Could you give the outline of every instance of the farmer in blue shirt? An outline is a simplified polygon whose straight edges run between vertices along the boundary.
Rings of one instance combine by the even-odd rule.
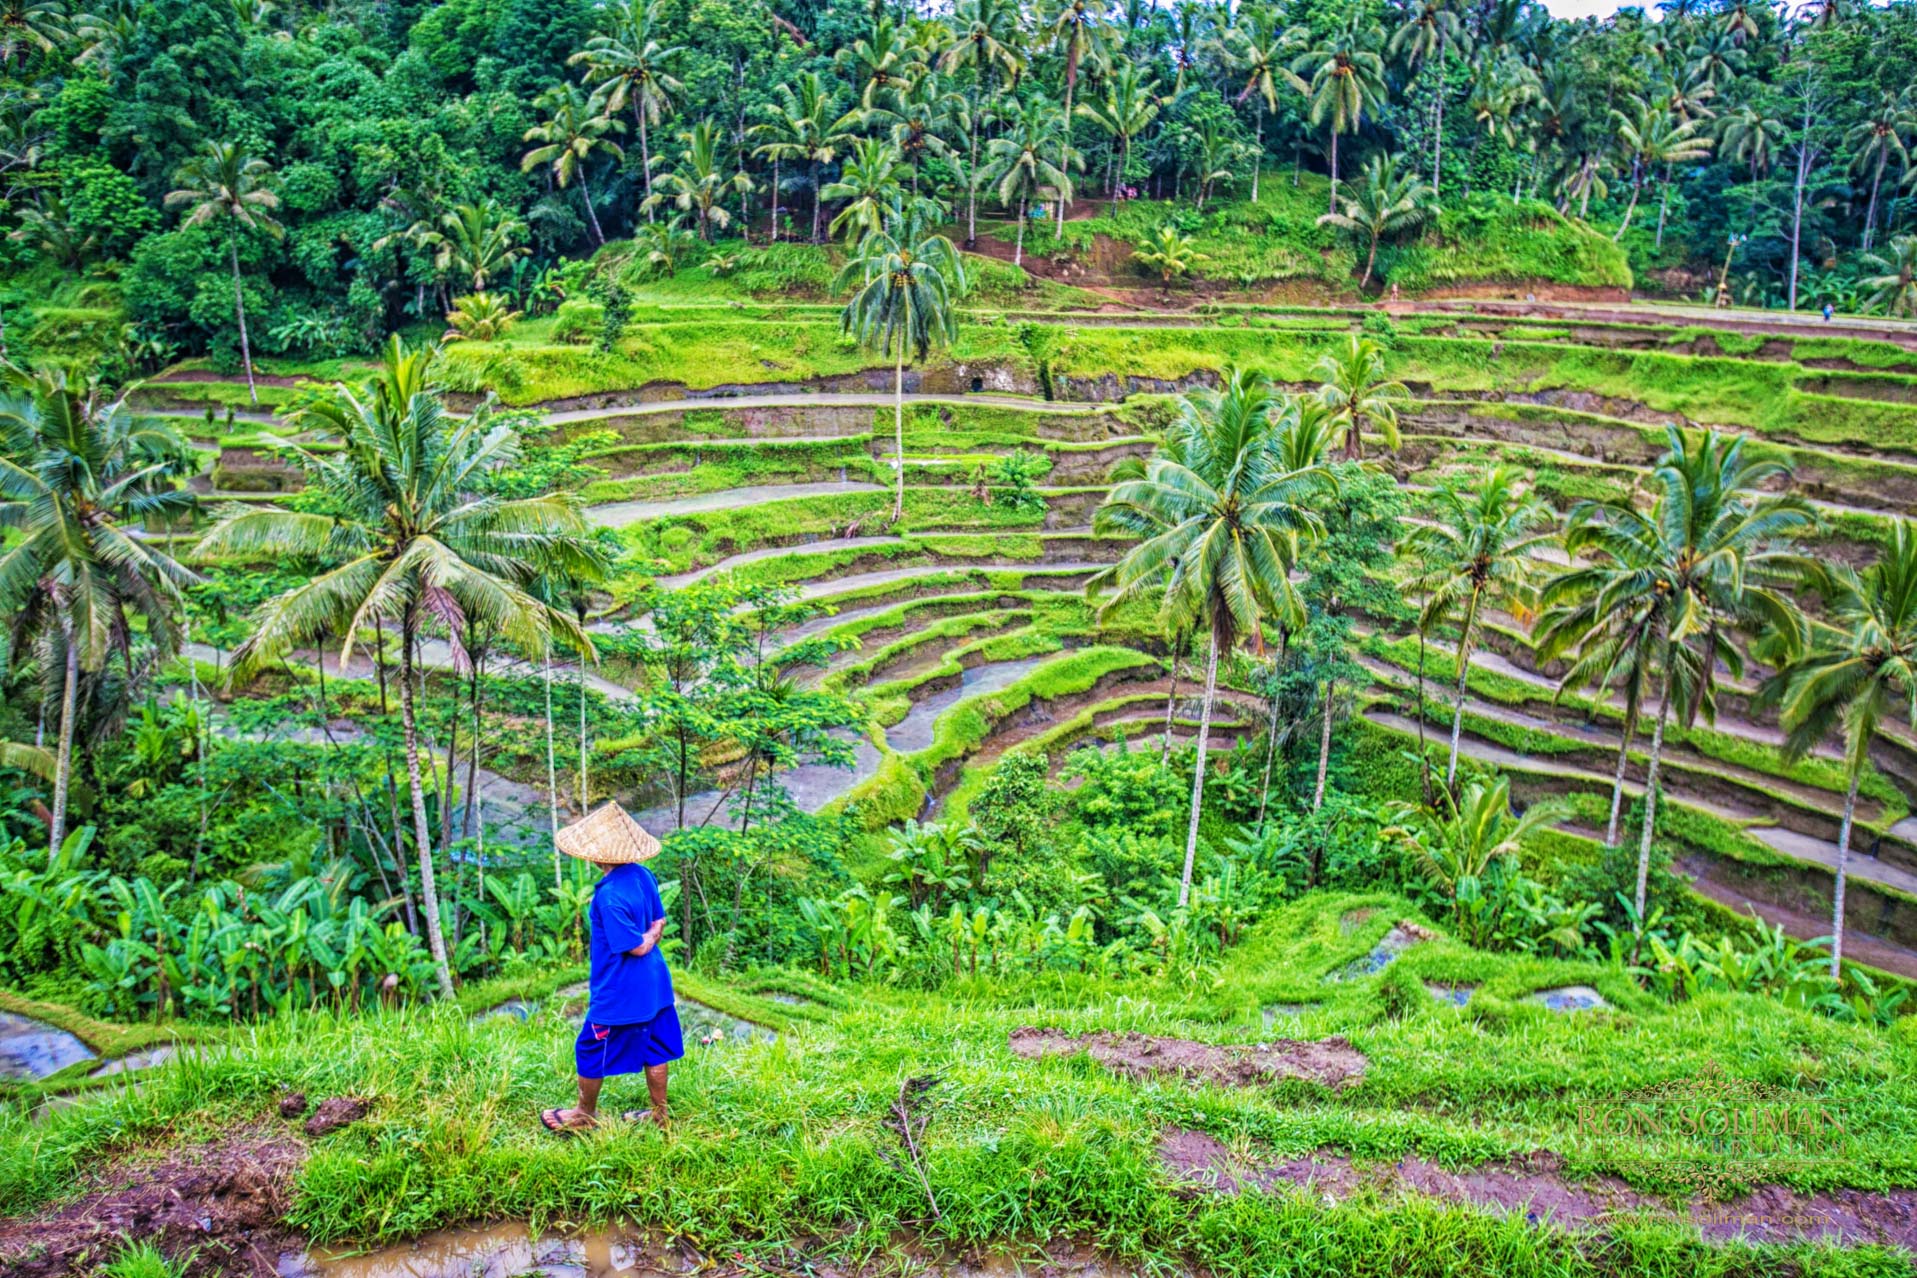
[[[544,1110],[540,1122],[559,1135],[596,1127],[599,1094],[605,1077],[644,1072],[651,1109],[626,1111],[627,1121],[649,1121],[663,1129],[667,1124],[667,1064],[685,1054],[669,971],[658,946],[667,921],[656,880],[642,863],[660,851],[659,843],[615,804],[608,804],[558,835],[559,850],[599,866],[602,876],[595,888],[589,912],[589,1006],[575,1046],[578,1099],[576,1107]]]

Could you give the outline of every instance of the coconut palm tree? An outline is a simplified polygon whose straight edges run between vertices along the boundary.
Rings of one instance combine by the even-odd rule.
[[[1362,291],[1370,283],[1380,240],[1423,225],[1435,212],[1436,192],[1413,171],[1399,171],[1395,157],[1381,152],[1370,158],[1359,181],[1350,185],[1349,192],[1341,198],[1342,212],[1321,215],[1317,221],[1367,238],[1368,252],[1359,287]]]
[[[957,339],[957,301],[967,287],[962,259],[948,238],[922,227],[917,216],[907,216],[895,209],[884,228],[867,235],[839,276],[835,287],[855,289],[842,314],[842,330],[855,336],[866,348],[895,358],[895,496],[893,523],[903,517],[903,367],[908,357],[922,360],[932,349]]]
[[[1663,741],[1674,703],[1681,703],[1683,723],[1712,712],[1719,668],[1736,677],[1743,669],[1743,656],[1728,636],[1737,627],[1765,633],[1788,659],[1803,649],[1805,621],[1792,599],[1793,587],[1819,578],[1819,565],[1795,553],[1789,542],[1814,526],[1815,516],[1803,498],[1760,493],[1760,485],[1784,473],[1782,464],[1747,458],[1745,440],[1706,432],[1689,439],[1673,426],[1666,453],[1652,473],[1653,507],[1643,512],[1626,499],[1580,505],[1571,514],[1564,546],[1574,565],[1546,585],[1539,600],[1545,607],[1587,598],[1598,644],[1612,637],[1613,617],[1628,619],[1628,633],[1642,649],[1621,661],[1642,663],[1658,702],[1647,773],[1635,897],[1636,916],[1642,920],[1655,822]]]
[[[779,101],[764,108],[767,118],[747,132],[761,141],[754,154],[774,162],[774,223],[776,236],[777,167],[783,160],[808,165],[813,193],[812,241],[823,241],[822,212],[823,172],[856,137],[860,112],[840,113],[829,89],[816,72],[800,72],[793,86],[781,83],[773,87]]]
[[[193,495],[176,488],[175,479],[193,471],[192,452],[179,435],[134,416],[123,398],[108,399],[95,384],[75,385],[64,371],[31,372],[0,365],[0,527],[8,530],[0,561],[0,606],[10,613],[11,648],[16,657],[38,642],[48,671],[61,669],[59,738],[55,757],[49,855],[57,855],[66,832],[67,803],[82,672],[99,673],[116,654],[129,663],[136,617],[159,658],[171,658],[182,644],[180,587],[197,579],[162,549],[134,533],[133,525],[146,518],[169,519],[192,508]]]
[[[1100,615],[1136,599],[1156,599],[1166,634],[1201,628],[1210,638],[1179,903],[1182,908],[1189,900],[1219,659],[1245,637],[1259,643],[1266,621],[1294,631],[1305,622],[1305,608],[1290,577],[1301,543],[1321,536],[1324,527],[1310,506],[1335,484],[1324,467],[1284,470],[1270,416],[1274,402],[1270,385],[1263,373],[1228,368],[1220,391],[1188,395],[1163,447],[1148,460],[1143,477],[1115,484],[1101,509],[1097,526],[1131,532],[1141,538],[1119,561],[1088,580],[1087,594],[1111,593]]]
[[[822,194],[825,199],[847,201],[831,223],[828,231],[835,236],[843,232],[848,245],[883,230],[888,213],[897,206],[903,195],[902,171],[906,168],[898,149],[885,139],[869,138],[856,142],[851,156],[845,163],[839,180],[826,186]]]
[[[1387,450],[1399,448],[1398,405],[1409,398],[1409,391],[1402,383],[1385,379],[1383,351],[1372,339],[1352,333],[1343,348],[1323,355],[1313,373],[1322,380],[1317,395],[1344,427],[1344,459],[1357,462],[1363,459],[1363,433],[1368,427],[1377,429]]]
[[[1063,104],[1057,141],[1059,159],[1056,167],[1061,171],[1072,169],[1075,156],[1072,139],[1075,90],[1082,65],[1088,61],[1102,62],[1105,56],[1106,34],[1104,22],[1105,6],[1089,0],[1057,0],[1056,6],[1042,17],[1042,25],[1064,57]],[[1071,193],[1069,186],[1058,193],[1056,225],[1061,234]]]
[[[1852,127],[1845,136],[1845,145],[1853,150],[1852,173],[1870,172],[1871,180],[1862,245],[1868,252],[1873,246],[1880,185],[1885,169],[1893,156],[1902,167],[1908,167],[1909,157],[1905,139],[1917,130],[1917,111],[1913,111],[1905,98],[1886,91],[1868,117]]]
[[[684,85],[672,74],[685,51],[679,46],[662,43],[655,33],[662,27],[661,0],[627,0],[606,10],[609,29],[589,39],[584,48],[570,57],[568,65],[585,64],[587,80],[604,94],[604,109],[612,113],[630,107],[640,144],[644,196],[654,193],[649,134],[673,108]]]
[[[1404,59],[1413,72],[1428,64],[1436,67],[1437,84],[1434,90],[1431,127],[1433,146],[1431,187],[1435,193],[1441,191],[1441,172],[1443,117],[1446,97],[1444,79],[1447,49],[1454,49],[1469,57],[1472,40],[1450,0],[1423,0],[1422,4],[1408,15],[1392,36],[1387,48],[1388,56]]]
[[[1523,616],[1535,605],[1541,553],[1556,540],[1554,511],[1523,489],[1516,470],[1490,465],[1466,488],[1445,485],[1436,496],[1431,521],[1416,526],[1405,539],[1404,550],[1425,566],[1417,591],[1423,598],[1417,623],[1424,635],[1455,619],[1458,626],[1456,697],[1445,782],[1448,787],[1455,782],[1470,663],[1486,610],[1499,609]]]
[[[624,124],[607,113],[605,100],[600,94],[586,95],[576,84],[564,83],[551,87],[534,100],[534,107],[545,113],[545,119],[527,130],[521,140],[540,143],[522,156],[521,169],[525,172],[547,165],[552,181],[562,190],[577,180],[595,244],[603,245],[606,240],[593,203],[587,173],[595,153],[604,153],[615,159],[623,158],[623,149],[609,136],[623,130]]]
[[[563,494],[510,500],[476,492],[479,476],[516,459],[517,435],[482,411],[459,419],[446,414],[434,372],[436,349],[409,349],[395,336],[374,379],[365,387],[336,386],[330,396],[301,408],[294,419],[341,442],[337,453],[300,452],[310,489],[323,494],[327,515],[274,508],[243,509],[216,523],[197,547],[202,555],[315,562],[324,566],[311,577],[260,606],[252,635],[233,653],[234,676],[243,677],[300,644],[338,635],[342,667],[369,628],[388,620],[398,622],[402,727],[426,926],[440,991],[450,998],[452,982],[437,896],[421,759],[416,683],[421,635],[430,622],[442,625],[450,636],[455,670],[464,674],[468,662],[462,643],[469,621],[531,652],[543,652],[552,636],[590,655],[591,638],[568,612],[540,602],[530,589],[545,574],[592,580],[604,571],[576,503]]]
[[[259,404],[246,321],[244,293],[238,251],[240,232],[259,232],[277,240],[284,231],[273,215],[281,203],[271,187],[274,175],[266,161],[246,153],[237,143],[210,141],[203,152],[185,163],[174,178],[180,185],[164,197],[166,207],[186,206],[185,226],[225,226],[233,276],[236,320],[251,402]]]
[[[1492,920],[1477,917],[1474,906],[1484,903],[1483,882],[1497,863],[1516,868],[1525,842],[1568,814],[1568,805],[1559,799],[1530,804],[1521,816],[1512,814],[1509,778],[1499,777],[1488,782],[1472,781],[1455,800],[1449,788],[1440,792],[1440,803],[1422,809],[1399,801],[1387,805],[1383,814],[1389,824],[1379,835],[1384,841],[1401,845],[1413,855],[1437,888],[1452,902],[1454,927],[1468,944],[1490,944]]]
[[[1383,60],[1378,51],[1382,35],[1374,28],[1358,29],[1355,20],[1343,30],[1328,37],[1293,61],[1293,71],[1300,76],[1310,75],[1307,84],[1308,120],[1313,126],[1329,126],[1330,201],[1328,211],[1337,212],[1339,135],[1358,131],[1367,112],[1377,113],[1388,98]]]
[[[1787,761],[1800,761],[1837,730],[1841,732],[1848,780],[1834,872],[1831,972],[1833,982],[1841,978],[1847,862],[1860,783],[1869,763],[1869,749],[1883,720],[1894,715],[1908,719],[1917,730],[1917,529],[1907,520],[1898,520],[1879,559],[1861,573],[1842,565],[1834,570],[1826,620],[1812,624],[1810,649],[1774,674],[1760,690],[1759,704],[1778,705],[1786,736],[1783,753]]]
[[[1170,223],[1160,227],[1155,236],[1133,254],[1134,260],[1159,274],[1162,286],[1168,289],[1174,280],[1187,274],[1209,259],[1206,255],[1197,251],[1192,237],[1182,233]]]
[[[722,136],[719,126],[708,116],[679,136],[685,146],[675,167],[660,177],[658,189],[645,202],[648,208],[669,198],[678,208],[692,215],[701,240],[709,242],[713,228],[723,229],[730,223],[731,213],[721,201],[729,191],[750,191],[753,183],[742,167],[728,174],[721,158]]]
[[[885,95],[908,87],[924,69],[905,33],[889,15],[877,18],[870,33],[838,51],[837,60],[851,75],[860,88],[860,107],[869,110]]]
[[[987,143],[988,165],[984,180],[994,188],[1001,206],[1016,210],[1015,266],[1022,264],[1023,237],[1031,202],[1051,196],[1064,201],[1073,187],[1068,171],[1050,158],[1050,136],[1058,126],[1057,108],[1035,96],[1022,102],[1008,132]]]
[[[1917,235],[1900,235],[1891,238],[1888,254],[1866,254],[1860,259],[1863,266],[1881,273],[1860,280],[1861,287],[1870,290],[1869,305],[1883,307],[1888,314],[1895,316],[1917,315]]]
[[[1225,37],[1224,50],[1235,72],[1243,78],[1243,86],[1235,100],[1240,104],[1255,95],[1254,162],[1251,198],[1254,204],[1259,200],[1260,174],[1264,161],[1263,123],[1267,110],[1277,110],[1279,86],[1284,85],[1306,95],[1309,86],[1286,65],[1289,58],[1296,56],[1302,37],[1298,31],[1284,27],[1277,12],[1266,8],[1247,9],[1241,20]]]
[[[1626,159],[1631,177],[1631,196],[1613,239],[1620,242],[1628,228],[1645,183],[1660,171],[1676,165],[1701,161],[1710,154],[1713,139],[1700,131],[1700,122],[1694,119],[1680,119],[1661,103],[1653,104],[1634,98],[1628,111],[1613,109],[1612,116],[1619,151]]]
[[[1157,118],[1160,108],[1156,95],[1157,81],[1143,77],[1136,63],[1123,62],[1106,81],[1104,100],[1079,104],[1077,113],[1089,119],[1112,139],[1112,164],[1108,174],[1108,194],[1115,213],[1129,163],[1133,143]]]
[[[1014,77],[1024,68],[1018,6],[1008,0],[963,0],[955,13],[954,42],[942,58],[943,69],[949,74],[961,66],[971,66],[973,73],[967,119],[968,149],[965,175],[967,194],[966,245],[969,249],[976,241],[976,213],[980,166],[980,132],[988,112],[983,98],[1005,78]]]
[[[475,204],[458,204],[441,216],[433,241],[437,269],[458,278],[469,292],[484,292],[494,277],[509,270],[513,261],[528,254],[530,250],[518,242],[527,225],[495,200],[487,199]]]

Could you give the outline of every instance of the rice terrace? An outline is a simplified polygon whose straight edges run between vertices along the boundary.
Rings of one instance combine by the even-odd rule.
[[[1429,1275],[1910,1278],[1917,1233],[1917,4],[1762,0],[1176,0],[0,0],[0,1274],[10,1278],[481,1278]]]

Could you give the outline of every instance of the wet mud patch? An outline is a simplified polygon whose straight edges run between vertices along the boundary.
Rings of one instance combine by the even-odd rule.
[[[1293,1079],[1313,1082],[1335,1090],[1361,1082],[1368,1060],[1341,1035],[1319,1040],[1282,1039],[1249,1045],[1213,1045],[1182,1039],[1130,1033],[1102,1032],[1074,1035],[1055,1029],[1022,1026],[1010,1035],[1011,1051],[1030,1060],[1083,1054],[1116,1073],[1133,1078],[1175,1076],[1189,1081],[1236,1087],[1257,1087]]]
[[[363,1119],[371,1111],[371,1101],[357,1097],[334,1097],[321,1102],[316,1110],[305,1121],[303,1129],[308,1136],[318,1138]]]
[[[153,1164],[119,1167],[75,1200],[32,1217],[0,1221],[0,1271],[12,1278],[49,1278],[53,1275],[91,1272],[127,1239],[148,1240],[170,1256],[189,1259],[187,1273],[271,1276],[286,1233],[282,1224],[294,1174],[304,1157],[304,1146],[283,1134],[251,1129],[235,1132],[215,1142],[172,1152]]]
[[[1670,1201],[1649,1195],[1610,1175],[1570,1181],[1557,1154],[1540,1149],[1515,1159],[1450,1170],[1416,1156],[1365,1165],[1325,1151],[1287,1159],[1240,1155],[1208,1133],[1172,1126],[1161,1133],[1158,1152],[1161,1164],[1184,1193],[1300,1190],[1314,1198],[1338,1201],[1368,1192],[1384,1196],[1424,1196],[1501,1215],[1522,1214],[1529,1223],[1602,1232],[1610,1221],[1626,1215],[1647,1215],[1691,1223],[1706,1241],[1873,1243],[1917,1249],[1917,1189],[1871,1192],[1844,1189],[1810,1193],[1770,1184],[1728,1201]]]

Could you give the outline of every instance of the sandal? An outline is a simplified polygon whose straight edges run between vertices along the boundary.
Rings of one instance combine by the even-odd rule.
[[[564,1122],[560,1116],[567,1111],[563,1107],[544,1110],[539,1116],[542,1126],[554,1135],[564,1138],[571,1137],[582,1131],[591,1130],[597,1126],[596,1122],[589,1122],[583,1125],[574,1125]]]

